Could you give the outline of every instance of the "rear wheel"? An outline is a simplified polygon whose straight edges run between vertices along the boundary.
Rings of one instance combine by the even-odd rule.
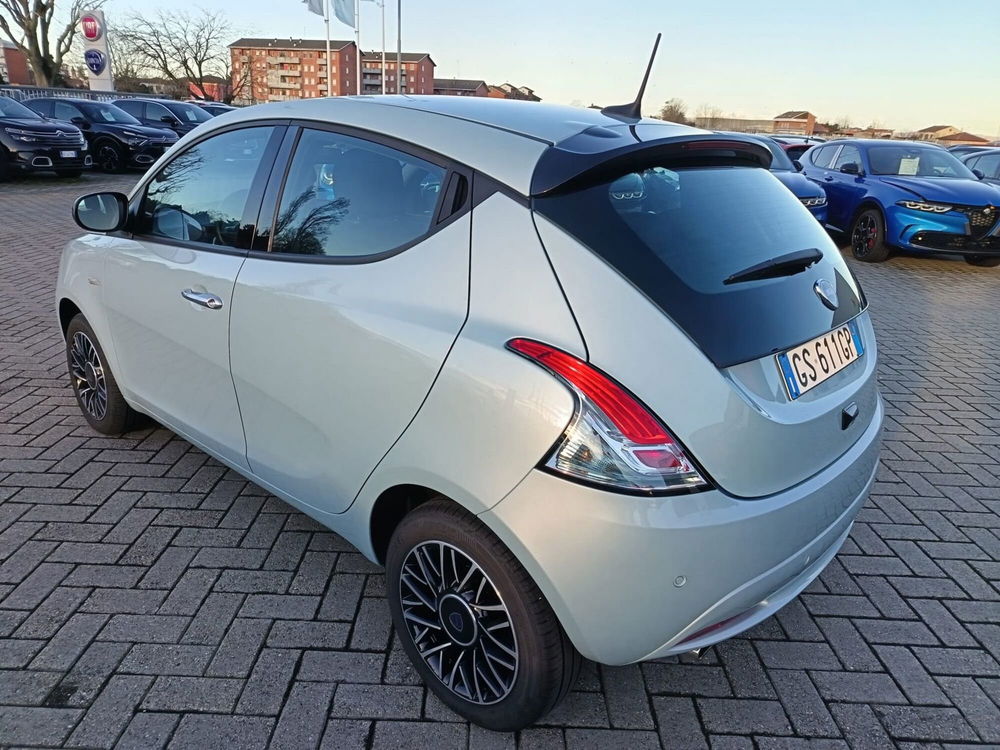
[[[386,568],[389,605],[396,632],[420,676],[443,702],[466,719],[495,731],[514,731],[531,724],[552,709],[566,695],[578,675],[582,659],[565,634],[541,592],[511,552],[473,515],[447,500],[439,499],[423,504],[403,518],[390,541]]]
[[[854,257],[863,262],[881,262],[887,259],[889,252],[889,248],[885,243],[885,226],[881,212],[874,208],[869,208],[862,211],[856,216],[851,229],[851,246]]]
[[[966,257],[965,260],[968,264],[979,267],[996,267],[1000,266],[1000,257],[990,258],[992,257]]]
[[[141,422],[141,415],[129,406],[122,395],[113,374],[107,366],[105,355],[89,323],[82,314],[76,314],[69,323],[66,334],[67,360],[74,394],[86,420],[93,429],[104,434],[120,434],[136,427]]]

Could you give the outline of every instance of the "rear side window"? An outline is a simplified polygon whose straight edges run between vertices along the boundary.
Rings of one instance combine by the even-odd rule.
[[[861,156],[858,148],[850,145],[845,145],[841,150],[833,166],[834,169],[838,169],[846,164],[851,163],[856,164],[859,168],[861,165]]]
[[[139,101],[129,100],[124,100],[116,103],[117,106],[137,118],[143,117],[143,103]]]
[[[153,178],[142,201],[137,219],[137,233],[160,238],[230,247],[240,247],[241,225],[250,189],[275,133],[275,127],[248,128],[226,132],[207,139],[191,147],[165,165]]]
[[[296,149],[283,190],[273,233],[272,252],[337,257],[360,257],[386,252],[419,239],[430,230],[446,170],[421,159],[372,142],[332,132],[304,129]]]
[[[54,102],[53,117],[58,120],[69,121],[73,118],[81,116],[81,112],[73,105],[65,102],[56,101]]]
[[[749,167],[670,167],[654,165],[568,193],[535,199],[536,210],[568,231],[614,267],[682,327],[720,368],[759,357],[804,342],[861,312],[860,292],[832,240],[799,200],[765,169]],[[820,259],[790,274],[749,281],[733,281],[740,273],[780,256],[811,251]],[[827,310],[812,289],[820,277],[836,284],[840,305],[836,311]]]
[[[831,162],[837,146],[823,146],[811,152],[810,159],[815,166],[823,168],[828,168]]]

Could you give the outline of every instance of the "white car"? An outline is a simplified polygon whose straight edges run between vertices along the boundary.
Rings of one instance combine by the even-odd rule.
[[[70,243],[61,260],[57,301],[74,389],[88,422],[101,433],[120,434],[146,414],[340,534],[385,568],[394,627],[418,671],[445,703],[465,717],[493,729],[517,730],[549,711],[571,687],[583,657],[618,665],[700,649],[751,627],[795,597],[838,552],[874,478],[883,412],[875,381],[876,345],[863,294],[831,241],[806,208],[769,173],[770,152],[757,141],[613,113],[504,100],[406,96],[310,100],[251,107],[208,121],[158,161],[128,196],[104,192],[80,199],[74,213],[88,233]]]

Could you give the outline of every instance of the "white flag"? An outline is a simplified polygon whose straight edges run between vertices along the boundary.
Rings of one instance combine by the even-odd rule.
[[[324,8],[325,0],[302,0],[307,6],[308,11],[325,17],[325,13]]]
[[[356,21],[355,17],[354,4],[353,0],[333,0],[333,4],[334,14],[338,20],[352,28],[356,28]]]

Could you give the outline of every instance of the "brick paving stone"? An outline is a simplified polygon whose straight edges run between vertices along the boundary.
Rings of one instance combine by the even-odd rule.
[[[381,571],[333,534],[162,428],[151,424],[121,438],[98,436],[85,425],[68,390],[63,350],[50,306],[61,245],[78,232],[68,210],[76,195],[91,189],[127,189],[137,178],[88,174],[78,180],[31,179],[0,186],[6,221],[0,225],[0,247],[18,247],[0,263],[0,745],[163,747],[436,747],[503,748],[643,747],[781,750],[899,747],[906,750],[1000,745],[1000,385],[996,272],[942,259],[895,258],[876,266],[848,261],[866,288],[880,341],[879,373],[887,410],[884,457],[873,493],[841,554],[803,596],[738,638],[691,656],[620,668],[585,667],[568,701],[538,726],[513,735],[471,728],[426,691],[389,628]],[[967,326],[971,309],[979,325]]]

